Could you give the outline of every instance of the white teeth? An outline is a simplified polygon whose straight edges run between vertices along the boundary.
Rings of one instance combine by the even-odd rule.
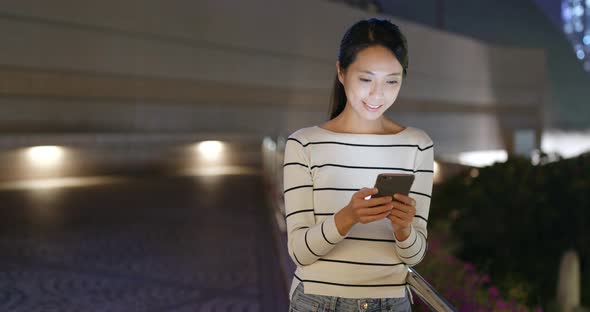
[[[373,109],[376,109],[382,106],[382,105],[375,106],[367,104],[368,103],[363,102],[365,105]]]

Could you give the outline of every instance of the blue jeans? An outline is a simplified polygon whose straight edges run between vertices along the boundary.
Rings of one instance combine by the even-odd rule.
[[[396,312],[400,311],[402,312],[411,311],[411,305],[408,297],[398,298],[388,298],[374,299],[370,298],[356,299],[310,294],[304,294],[303,289],[303,281],[296,288],[293,294],[288,312]]]

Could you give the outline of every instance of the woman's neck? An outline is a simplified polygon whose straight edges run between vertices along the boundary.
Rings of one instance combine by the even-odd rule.
[[[359,120],[343,112],[340,115],[324,124],[322,127],[336,132],[364,134],[387,134],[396,133],[404,129],[386,117],[382,116],[375,120]]]

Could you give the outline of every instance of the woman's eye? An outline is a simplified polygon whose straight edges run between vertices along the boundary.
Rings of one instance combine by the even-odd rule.
[[[395,84],[398,82],[396,81],[389,81],[386,83],[391,84]]]
[[[371,80],[363,78],[360,78],[360,81],[365,82],[370,82]]]

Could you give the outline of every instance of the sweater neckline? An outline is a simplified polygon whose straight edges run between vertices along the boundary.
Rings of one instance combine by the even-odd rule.
[[[337,132],[326,129],[321,127],[315,124],[314,128],[324,132],[336,135],[350,136],[369,137],[393,137],[402,135],[406,133],[409,127],[404,127],[404,129],[396,133],[382,134],[360,133],[355,133]]]

